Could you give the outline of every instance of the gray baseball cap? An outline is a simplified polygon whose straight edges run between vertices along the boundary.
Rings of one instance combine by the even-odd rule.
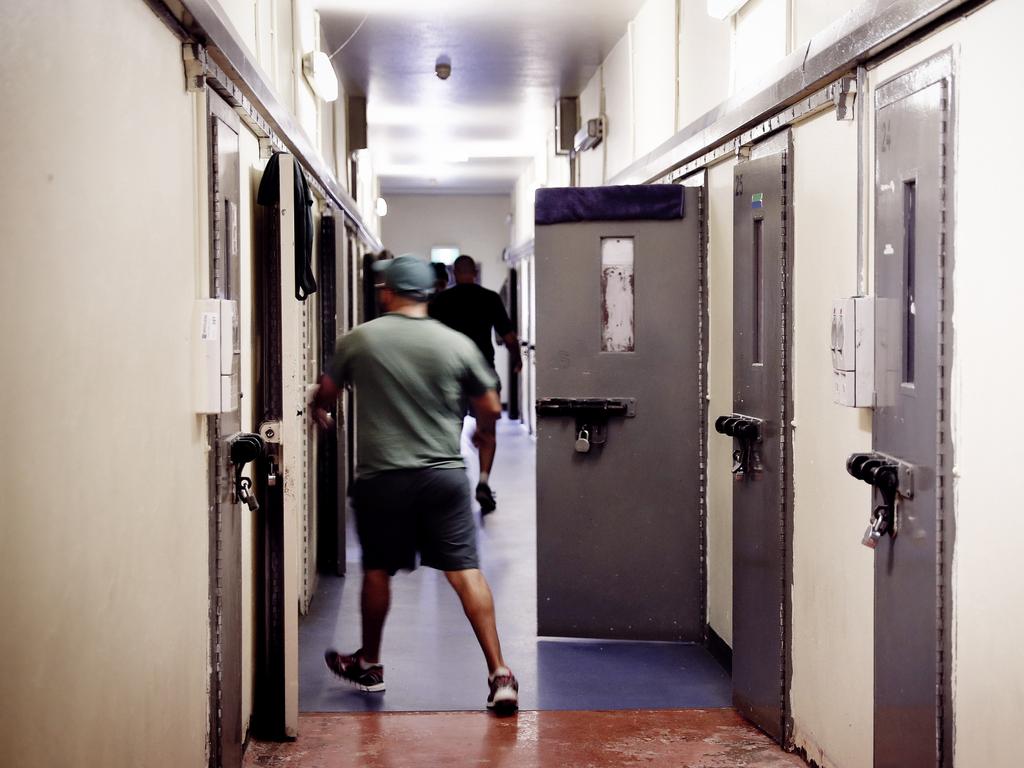
[[[406,295],[425,300],[433,291],[435,280],[434,271],[428,263],[414,254],[408,253],[391,259],[374,262],[373,270],[383,276],[385,285],[396,293]]]

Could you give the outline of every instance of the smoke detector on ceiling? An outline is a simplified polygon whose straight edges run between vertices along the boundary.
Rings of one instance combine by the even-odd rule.
[[[446,55],[442,54],[436,61],[435,66],[435,75],[441,80],[446,80],[450,77],[452,69],[450,58]]]

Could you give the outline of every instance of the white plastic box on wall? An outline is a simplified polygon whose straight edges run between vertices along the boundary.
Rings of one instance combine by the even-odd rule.
[[[831,327],[831,345],[833,372],[833,398],[835,403],[850,407],[874,407],[874,299],[870,297],[851,297],[834,300]]]
[[[194,394],[195,412],[201,414],[215,414],[231,412],[239,408],[239,377],[234,368],[234,358],[236,353],[237,301],[214,299],[198,299],[194,305],[192,323],[193,357],[195,362],[194,379]]]

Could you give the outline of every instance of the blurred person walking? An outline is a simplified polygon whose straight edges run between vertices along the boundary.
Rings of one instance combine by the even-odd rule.
[[[460,446],[465,399],[469,400],[478,418],[472,442],[493,455],[496,422],[501,410],[495,374],[469,340],[427,316],[427,303],[436,279],[429,264],[410,254],[373,264],[380,278],[376,287],[384,315],[360,326],[341,338],[311,403],[312,418],[322,425],[331,423],[327,410],[336,402],[341,387],[350,383],[356,390],[357,471],[352,497],[362,554],[363,578],[361,595],[362,647],[349,655],[328,649],[324,659],[331,672],[365,692],[385,690],[381,655],[382,633],[390,605],[390,579],[400,570],[414,570],[418,563],[443,571],[459,598],[483,652],[489,672],[487,707],[501,714],[513,713],[518,707],[518,682],[502,657],[491,590],[479,567],[469,488]]]
[[[519,340],[500,296],[476,283],[478,268],[471,256],[462,254],[453,263],[455,285],[435,296],[428,307],[430,316],[470,338],[486,360],[500,385],[494,362],[495,353],[491,338],[492,328],[502,340],[509,353],[513,372],[518,374],[522,367]],[[480,475],[475,494],[483,516],[493,512],[498,504],[489,483],[497,446],[495,441],[479,446]]]

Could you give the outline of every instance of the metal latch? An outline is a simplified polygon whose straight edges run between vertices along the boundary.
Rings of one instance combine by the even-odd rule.
[[[604,445],[607,441],[607,424],[610,417],[635,418],[635,398],[542,398],[537,401],[536,410],[538,416],[564,416],[573,417],[575,421],[575,435],[574,450],[579,453],[590,453],[592,447]]]
[[[913,497],[914,467],[896,458],[877,452],[851,454],[847,461],[847,470],[850,475],[876,488],[882,498],[882,503],[874,507],[869,525],[861,542],[869,548],[874,549],[885,533],[894,538],[898,533],[898,514],[897,503],[899,498],[909,499]]]
[[[762,440],[763,420],[758,418],[734,413],[727,415],[721,416],[716,419],[715,428],[718,433],[734,438],[736,447],[733,453],[733,464],[732,473],[738,477],[760,471],[762,467],[758,445]]]
[[[255,512],[260,508],[254,493],[252,480],[242,474],[246,465],[262,458],[264,454],[264,443],[260,436],[252,433],[238,433],[228,439],[229,453],[229,458],[235,469],[234,481],[237,500],[247,505],[251,511]]]

